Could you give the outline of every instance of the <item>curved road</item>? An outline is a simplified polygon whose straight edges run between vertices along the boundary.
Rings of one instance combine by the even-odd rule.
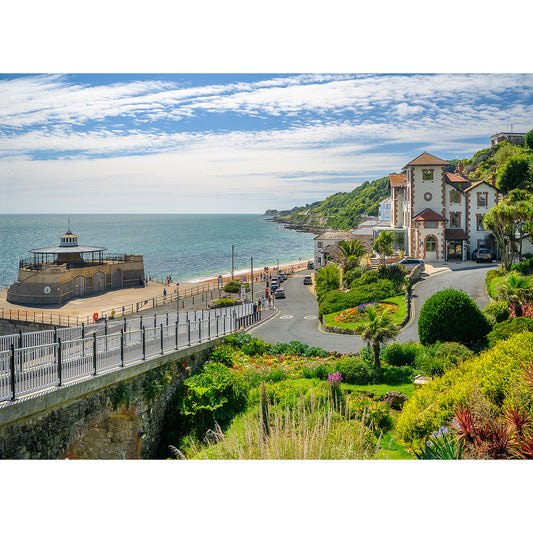
[[[270,343],[300,341],[311,346],[318,346],[328,351],[336,351],[342,353],[353,353],[366,345],[359,336],[343,335],[328,333],[319,330],[318,306],[314,296],[303,283],[303,274],[296,275],[284,282],[283,287],[287,295],[287,299],[275,301],[279,312],[270,320],[251,329],[249,333]],[[494,268],[493,265],[475,265],[471,263],[450,266],[456,270],[445,270],[426,276],[413,286],[412,313],[410,321],[402,330],[397,338],[400,342],[418,341],[417,326],[418,313],[425,300],[437,291],[447,288],[454,288],[462,290],[475,300],[481,309],[490,301],[485,290],[485,276],[488,268]]]

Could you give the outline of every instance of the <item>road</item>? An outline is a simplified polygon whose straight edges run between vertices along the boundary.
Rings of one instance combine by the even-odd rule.
[[[319,331],[318,306],[314,296],[303,283],[304,271],[301,275],[290,277],[283,285],[287,295],[286,300],[278,299],[275,304],[280,312],[268,321],[253,328],[249,333],[270,343],[300,341],[311,346],[318,346],[328,351],[336,351],[340,353],[355,353],[366,344],[357,336],[333,334]],[[485,276],[488,268],[494,268],[493,265],[476,265],[467,263],[451,266],[454,270],[446,269],[428,276],[427,275],[413,287],[413,299],[412,315],[408,324],[403,328],[398,337],[400,342],[418,341],[417,326],[418,314],[425,300],[437,291],[450,287],[462,290],[476,301],[479,307],[483,308],[489,301],[485,288]]]

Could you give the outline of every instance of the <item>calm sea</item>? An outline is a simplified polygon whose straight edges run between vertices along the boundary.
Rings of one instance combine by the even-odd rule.
[[[171,275],[173,280],[185,282],[229,274],[231,270],[231,246],[235,245],[235,271],[249,269],[251,256],[254,262],[254,270],[266,265],[273,266],[310,259],[313,255],[313,235],[286,230],[278,224],[270,222],[260,215],[251,214],[153,215],[75,215],[69,217],[72,232],[78,235],[80,245],[107,247],[106,253],[117,254],[143,254],[146,275],[155,278],[162,278]],[[19,259],[31,256],[30,249],[59,245],[60,236],[67,230],[67,215],[0,215],[0,289],[16,281]]]

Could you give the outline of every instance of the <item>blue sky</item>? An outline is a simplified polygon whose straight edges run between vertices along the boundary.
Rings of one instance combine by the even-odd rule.
[[[425,150],[445,159],[469,157],[476,151],[489,145],[489,136],[498,131],[528,131],[533,128],[533,74],[299,74],[71,74],[0,75],[0,174],[2,190],[0,209],[4,212],[112,213],[117,212],[262,212],[269,208],[283,209],[319,200],[335,192],[352,190],[359,184],[399,171],[404,164]]]

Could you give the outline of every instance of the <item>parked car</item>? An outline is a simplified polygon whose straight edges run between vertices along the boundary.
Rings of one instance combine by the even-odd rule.
[[[314,269],[314,262],[312,261],[308,261],[307,265],[307,269]]]
[[[274,294],[275,298],[286,298],[286,295],[284,289],[280,288],[278,288],[275,292]]]
[[[287,278],[287,276],[285,272],[280,272],[278,276],[279,277],[281,277],[281,281],[285,281]]]
[[[305,275],[303,279],[303,284],[306,285],[312,285],[312,277],[309,275]]]
[[[488,261],[488,262],[492,261],[492,255],[488,249],[484,248],[479,248],[481,249],[474,250],[472,253],[472,260],[474,260],[478,263],[481,261]]]
[[[272,279],[270,286],[271,293],[274,293],[279,287],[279,283],[277,281],[273,280]]]
[[[425,265],[424,261],[420,259],[410,258],[404,258],[397,263],[401,265],[409,272],[411,271],[418,265],[420,265],[422,271],[426,270],[425,269]]]

